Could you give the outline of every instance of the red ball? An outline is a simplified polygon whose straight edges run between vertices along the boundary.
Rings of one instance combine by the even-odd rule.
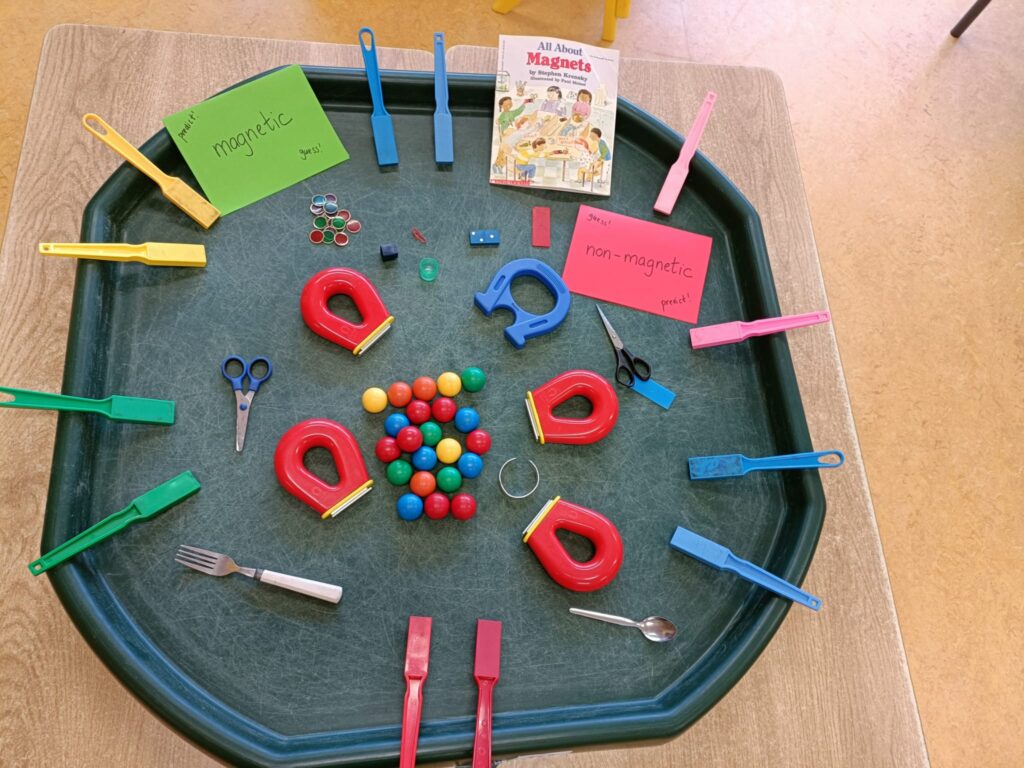
[[[433,494],[436,488],[436,481],[435,477],[432,473],[425,471],[420,471],[413,474],[409,483],[411,491],[418,496],[423,497]]]
[[[412,389],[407,383],[399,381],[392,384],[389,388],[387,392],[388,399],[391,405],[398,408],[404,407],[409,404],[412,399]]]
[[[408,426],[399,430],[395,439],[397,446],[402,452],[412,453],[419,449],[423,443],[423,437],[421,432],[416,426]]]
[[[458,493],[452,497],[450,504],[451,515],[458,520],[468,520],[476,514],[477,502],[473,496],[465,493]]]
[[[415,399],[406,408],[406,415],[412,424],[422,424],[431,418],[431,409],[430,404],[423,400]]]
[[[402,452],[398,445],[396,439],[389,436],[384,436],[378,441],[375,448],[375,453],[378,459],[384,463],[388,463],[399,458]]]
[[[424,511],[428,518],[437,520],[445,517],[448,513],[450,505],[449,499],[444,493],[438,492],[433,492],[424,499]]]
[[[435,380],[429,377],[423,376],[418,378],[413,382],[412,391],[415,397],[422,400],[429,401],[433,399],[437,393],[437,386]]]
[[[453,420],[457,411],[457,405],[453,399],[446,397],[440,397],[433,402],[431,408],[433,418],[440,423],[447,423]]]
[[[481,429],[477,429],[470,432],[466,438],[466,446],[468,450],[479,455],[485,454],[491,447],[491,435],[486,431]]]

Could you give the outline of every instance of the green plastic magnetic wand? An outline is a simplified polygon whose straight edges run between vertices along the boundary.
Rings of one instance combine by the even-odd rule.
[[[200,483],[189,470],[132,500],[129,506],[109,516],[50,551],[29,565],[29,569],[34,575],[38,575],[114,535],[133,523],[154,517],[193,495],[200,490]]]
[[[0,387],[0,392],[10,395],[15,399],[7,401],[0,400],[0,407],[87,412],[97,413],[114,420],[143,423],[164,424],[174,424],[175,401],[113,395],[101,400],[51,393],[46,393],[8,387]]]

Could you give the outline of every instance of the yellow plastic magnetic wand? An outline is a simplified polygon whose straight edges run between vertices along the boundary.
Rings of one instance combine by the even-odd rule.
[[[138,262],[152,266],[181,267],[205,267],[207,262],[204,245],[191,244],[147,242],[139,244],[113,243],[39,243],[39,252],[43,255],[125,262]]]
[[[180,178],[171,176],[162,171],[148,158],[97,115],[90,113],[83,116],[82,123],[86,129],[159,186],[163,195],[204,228],[208,229],[220,216],[219,210]]]

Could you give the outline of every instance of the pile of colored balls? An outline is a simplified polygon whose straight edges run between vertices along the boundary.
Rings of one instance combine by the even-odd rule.
[[[332,243],[338,246],[346,246],[349,242],[349,234],[358,233],[361,229],[361,223],[351,217],[351,213],[347,210],[339,208],[336,194],[317,194],[312,197],[310,212],[314,215],[313,228],[309,234],[309,240],[314,244]]]
[[[381,413],[390,406],[401,410],[386,416],[384,424],[386,434],[376,445],[375,452],[378,459],[386,464],[386,478],[395,486],[409,485],[411,492],[403,494],[397,501],[397,513],[403,520],[414,521],[424,514],[431,519],[442,519],[450,513],[456,520],[467,520],[475,514],[478,502],[471,494],[459,492],[464,480],[477,478],[484,469],[483,455],[491,448],[491,435],[480,427],[480,417],[473,407],[458,407],[454,399],[463,390],[474,393],[480,391],[486,383],[486,376],[480,368],[468,367],[460,375],[447,371],[435,379],[425,376],[417,378],[411,385],[401,381],[393,383],[386,392],[379,388],[369,388],[362,395],[362,405],[369,413]],[[442,427],[450,423],[464,439],[464,445],[455,437],[445,436]]]

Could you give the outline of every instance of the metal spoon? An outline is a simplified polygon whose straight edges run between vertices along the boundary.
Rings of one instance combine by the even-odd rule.
[[[653,642],[664,642],[671,641],[676,635],[677,629],[673,622],[665,618],[656,616],[649,617],[639,622],[623,617],[574,608],[568,609],[572,614],[623,626],[638,628],[647,639]]]

